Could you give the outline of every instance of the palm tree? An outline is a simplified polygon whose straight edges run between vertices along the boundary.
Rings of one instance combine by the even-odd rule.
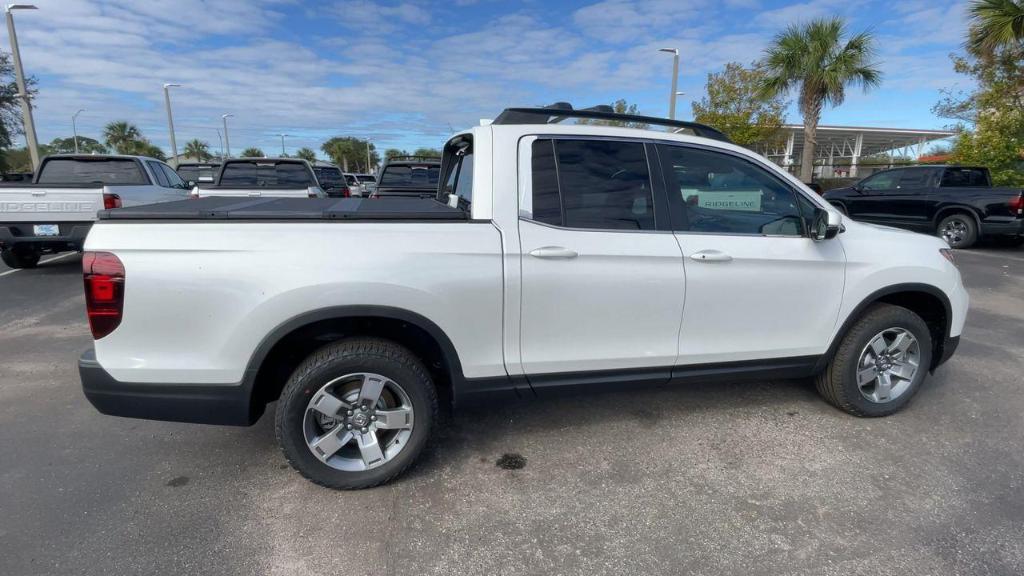
[[[201,162],[210,158],[209,147],[208,143],[195,139],[192,140],[187,142],[184,151],[184,155],[187,157],[192,156]]]
[[[103,135],[106,145],[119,154],[127,154],[131,153],[136,144],[142,139],[141,133],[135,125],[125,121],[115,121],[110,123],[104,128]]]
[[[304,147],[299,149],[296,153],[296,157],[303,159],[309,162],[316,162],[316,155],[315,151],[307,147]]]
[[[880,84],[881,74],[872,60],[874,53],[874,37],[866,31],[844,40],[846,28],[842,18],[816,19],[804,25],[793,25],[775,36],[760,64],[766,74],[760,88],[766,97],[778,96],[798,87],[799,97],[798,102],[804,125],[804,144],[801,161],[800,178],[808,183],[812,180],[817,127],[824,105],[837,106],[843,103],[847,86],[860,85],[865,91]]]
[[[970,15],[971,23],[967,44],[972,53],[979,54],[992,51],[1002,46],[1008,46],[1019,43],[1024,48],[1024,0],[974,0],[970,5],[968,10]]]
[[[244,157],[265,157],[264,152],[260,149],[256,147],[249,147],[242,151],[241,156]]]

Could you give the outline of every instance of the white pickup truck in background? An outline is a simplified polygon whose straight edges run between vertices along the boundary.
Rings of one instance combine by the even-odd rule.
[[[87,310],[96,345],[78,361],[85,396],[102,413],[131,417],[248,426],[275,400],[277,437],[288,460],[303,476],[331,488],[361,488],[389,481],[413,463],[434,430],[440,405],[457,405],[495,395],[541,398],[557,387],[589,391],[691,381],[814,377],[825,400],[856,416],[883,416],[904,407],[929,373],[954,354],[965,319],[969,299],[947,245],[937,238],[850,221],[783,169],[704,125],[561,107],[506,110],[491,123],[456,135],[444,146],[437,198],[275,200],[214,198],[105,212],[89,236],[83,261]],[[635,126],[667,124],[671,131],[599,125],[608,121]],[[578,126],[565,122],[579,117],[598,123]]]
[[[0,254],[4,263],[13,268],[30,268],[36,266],[42,254],[80,250],[99,210],[187,199],[188,187],[172,168],[161,161],[149,157],[105,155],[58,155],[44,158],[32,183],[0,183]]]
[[[192,196],[198,198],[214,196],[227,197],[272,197],[295,198],[322,198],[327,196],[320,184],[310,164],[305,160],[293,158],[240,158],[227,160],[222,163],[213,184],[199,183],[192,191]]]

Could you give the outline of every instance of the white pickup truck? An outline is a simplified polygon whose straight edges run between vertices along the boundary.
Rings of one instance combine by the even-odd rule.
[[[227,197],[243,197],[322,198],[327,196],[320,184],[310,164],[305,160],[293,158],[241,158],[225,160],[220,167],[213,184],[200,183],[192,189],[192,197],[197,198],[214,196]]]
[[[969,301],[947,245],[939,238],[849,221],[785,170],[698,124],[663,121],[672,132],[552,121],[576,119],[650,124],[659,120],[588,109],[508,109],[492,123],[455,135],[445,145],[438,199],[345,199],[299,200],[215,198],[109,212],[90,232],[83,261],[88,313],[96,344],[78,362],[85,396],[103,414],[213,424],[252,425],[276,399],[276,428],[283,453],[302,475],[327,487],[358,488],[388,482],[414,462],[437,423],[439,408],[499,396],[530,398],[568,387],[582,391],[690,381],[813,377],[826,401],[857,416],[885,416],[905,406],[927,375],[955,352]]]
[[[0,257],[10,268],[31,268],[36,266],[42,254],[81,250],[88,231],[97,217],[98,210],[187,199],[188,187],[172,168],[161,161],[149,157],[106,155],[57,155],[44,158],[31,184],[20,183],[0,184]]]

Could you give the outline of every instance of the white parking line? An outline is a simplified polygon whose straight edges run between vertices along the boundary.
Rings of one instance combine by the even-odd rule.
[[[69,252],[44,260],[40,260],[39,264],[42,264],[58,260],[77,254],[77,252]],[[13,269],[0,273],[0,277],[15,273],[20,271],[24,269]]]

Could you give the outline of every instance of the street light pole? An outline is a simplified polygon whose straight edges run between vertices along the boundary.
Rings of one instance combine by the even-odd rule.
[[[221,133],[220,129],[216,129],[217,132],[220,145],[221,158],[223,159],[225,158],[224,153],[224,141],[221,135]]]
[[[7,4],[6,9],[6,20],[11,47],[18,91],[17,97],[21,100],[21,104],[26,143],[29,149],[33,170],[37,170],[39,166],[38,146],[29,93],[27,91],[15,28],[12,11],[20,9],[37,9],[35,5],[23,4]]]
[[[81,112],[85,111],[85,109],[80,109],[72,116],[73,130],[74,146],[75,154],[79,154],[79,145],[78,141],[76,121],[77,117]]]
[[[233,114],[223,114],[222,118],[224,130],[224,144],[226,151],[225,158],[229,158],[231,154],[230,149],[230,144],[229,140],[227,122],[227,118],[233,117]]]
[[[368,137],[366,143],[367,163],[366,172],[371,174],[371,158],[370,141]]]
[[[180,87],[180,84],[172,83],[164,83],[163,87],[165,99],[165,103],[168,121],[170,140],[172,150],[173,166],[177,169],[178,162],[173,119],[169,94],[169,87]]]
[[[286,155],[285,148],[285,137],[290,135],[286,134],[282,133],[283,134],[279,134],[279,135],[281,139],[281,154],[283,158]]]
[[[674,55],[673,62],[673,68],[672,83],[670,95],[669,118],[674,120],[676,112],[676,104],[679,67],[679,50],[676,48],[662,48],[658,51],[671,53]]]

